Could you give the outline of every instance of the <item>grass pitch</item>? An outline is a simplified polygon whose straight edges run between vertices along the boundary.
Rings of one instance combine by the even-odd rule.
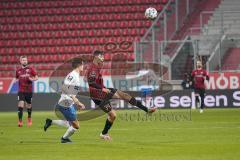
[[[53,112],[33,112],[33,126],[28,128],[25,124],[22,128],[17,128],[17,113],[0,113],[0,160],[24,160],[28,159],[37,160],[111,160],[188,160],[238,160],[240,156],[240,109],[208,109],[201,115],[197,111],[193,111],[190,119],[177,120],[157,117],[157,118],[145,120],[123,117],[127,114],[129,115],[138,113],[140,111],[118,111],[119,116],[110,132],[113,138],[111,142],[99,140],[99,134],[103,127],[106,117],[104,116],[93,120],[81,122],[80,130],[71,137],[73,144],[61,144],[60,139],[66,130],[65,128],[53,126],[46,132],[43,131],[43,127],[46,117],[56,118]],[[161,110],[160,113],[166,114],[170,110]],[[183,110],[173,110],[176,111],[183,112]],[[26,117],[26,111],[23,116]]]

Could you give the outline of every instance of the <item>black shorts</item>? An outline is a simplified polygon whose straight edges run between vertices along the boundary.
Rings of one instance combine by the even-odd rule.
[[[18,101],[23,101],[28,103],[29,104],[33,103],[32,102],[32,97],[33,93],[28,92],[24,93],[26,92],[18,92]]]
[[[100,100],[101,99],[92,99],[96,105],[97,105],[106,113],[110,112],[112,109],[112,107],[110,103],[110,99],[112,99],[112,97],[117,91],[117,89],[111,88],[107,88],[112,92],[108,94],[107,94],[105,98]],[[101,106],[99,106],[103,101],[105,105],[106,104],[107,105]]]
[[[203,88],[194,88],[194,90],[195,94],[199,94],[200,96],[204,96],[205,94],[205,89]]]

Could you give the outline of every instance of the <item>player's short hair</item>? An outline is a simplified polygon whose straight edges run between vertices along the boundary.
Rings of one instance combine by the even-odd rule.
[[[81,65],[83,65],[83,62],[82,58],[75,58],[73,59],[72,60],[72,68],[76,68],[80,66]]]
[[[203,64],[201,60],[197,60],[196,63],[199,63]]]
[[[27,57],[26,55],[22,55],[21,57],[20,55],[20,59],[24,58],[28,58]]]
[[[103,51],[99,50],[95,50],[93,53],[94,56],[103,55],[105,53]]]

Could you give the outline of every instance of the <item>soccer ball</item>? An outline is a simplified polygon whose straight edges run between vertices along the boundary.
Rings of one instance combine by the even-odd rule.
[[[152,20],[156,18],[157,16],[157,10],[155,8],[151,7],[149,9],[148,7],[145,11],[145,17]]]

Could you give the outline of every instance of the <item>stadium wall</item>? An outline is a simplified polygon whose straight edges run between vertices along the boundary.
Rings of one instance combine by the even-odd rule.
[[[223,72],[221,73],[217,72],[213,72],[211,73],[210,74],[210,80],[205,82],[206,88],[207,89],[211,90],[218,89],[222,90],[229,89],[240,89],[240,72]],[[132,87],[132,91],[140,91],[142,85],[147,85],[143,83],[146,81],[143,76],[139,77],[136,77],[129,81],[125,76],[122,76],[117,78],[113,76],[104,76],[104,85],[107,87],[114,87],[121,90],[128,90]],[[61,87],[63,77],[59,82],[59,80],[51,77],[41,77],[38,81],[34,82],[34,92],[37,93],[53,93],[57,90],[58,92]],[[0,94],[3,93],[1,94],[17,93],[18,89],[18,82],[13,78],[0,78]],[[84,90],[82,91],[87,91],[87,86],[82,77],[82,86]]]
[[[213,107],[221,108],[224,107],[240,107],[240,72],[228,72],[220,73],[216,72],[210,74],[210,80],[206,83],[207,95],[205,100],[206,104],[205,105],[210,108]],[[148,100],[146,105],[149,106],[154,105],[160,108],[188,108],[195,107],[195,103],[194,94],[192,90],[176,90],[172,88],[165,93],[157,91],[152,93],[152,99]],[[34,110],[53,110],[56,103],[60,95],[52,89],[51,84],[60,88],[59,83],[53,79],[46,77],[47,78],[41,78],[36,82],[34,84],[34,91],[33,104]],[[0,111],[16,111],[17,103],[17,92],[18,88],[17,81],[13,78],[0,78]],[[124,90],[124,88],[129,88],[127,79],[121,80],[117,79],[117,83],[113,83],[114,78],[105,76],[105,86],[110,87],[114,84],[118,89]],[[80,99],[86,106],[88,110],[95,107],[94,103],[90,101],[90,99],[87,92],[82,92],[81,95],[85,93],[85,96],[81,96]],[[122,101],[117,103],[113,100],[113,107],[123,109],[132,107]],[[132,91],[131,94],[136,95],[141,101],[142,97],[141,92],[139,89],[136,91]]]
[[[195,100],[194,93],[191,89],[189,90],[178,90],[167,93],[163,95],[159,92],[153,92],[151,97],[144,101],[141,97],[141,92],[132,92],[129,94],[136,96],[140,100],[147,106],[156,106],[163,109],[166,108],[195,108]],[[205,106],[208,108],[235,108],[240,107],[240,89],[234,90],[207,90],[205,100]],[[59,99],[60,95],[56,93],[35,93],[33,97],[33,109],[38,111],[53,110],[55,105]],[[0,100],[1,104],[0,107],[0,111],[16,111],[17,103],[17,94],[0,94]],[[131,109],[134,107],[123,101],[115,100],[112,103],[113,108],[120,109]],[[87,109],[95,109],[95,106],[88,96],[79,96],[78,98],[84,103]]]

